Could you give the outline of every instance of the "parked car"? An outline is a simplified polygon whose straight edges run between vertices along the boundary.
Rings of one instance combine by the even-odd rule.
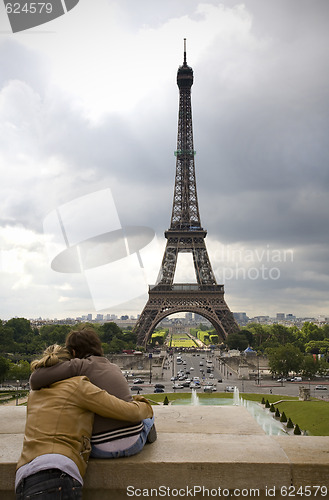
[[[315,390],[327,390],[327,386],[323,385],[317,385],[316,387],[315,385]]]

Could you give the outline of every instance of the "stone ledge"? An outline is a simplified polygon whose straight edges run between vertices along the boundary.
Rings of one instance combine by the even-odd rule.
[[[158,440],[150,445],[146,445],[142,453],[128,458],[107,460],[91,459],[85,479],[84,500],[96,499],[101,500],[109,498],[109,492],[114,500],[127,499],[127,487],[155,489],[164,486],[175,489],[197,486],[213,489],[220,487],[228,490],[256,488],[261,492],[259,498],[265,497],[266,488],[275,487],[279,490],[281,486],[302,486],[325,485],[329,488],[329,437],[293,436],[267,436],[244,407],[174,406],[155,406]],[[26,407],[1,407],[0,412],[1,425],[0,434],[0,499],[14,499],[13,487],[16,463],[19,457],[23,439]],[[204,498],[204,496],[196,495],[192,498]]]

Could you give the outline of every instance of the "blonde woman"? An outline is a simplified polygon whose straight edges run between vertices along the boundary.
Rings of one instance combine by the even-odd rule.
[[[30,393],[27,406],[27,416],[22,453],[17,465],[15,488],[17,500],[37,497],[38,500],[59,498],[60,491],[62,500],[82,499],[83,477],[85,473],[91,448],[90,443],[94,414],[129,422],[139,422],[143,419],[153,417],[152,407],[146,399],[141,396],[136,396],[134,401],[128,402],[119,399],[94,385],[84,376],[76,376],[55,383],[48,387]],[[47,347],[41,360],[32,362],[31,367],[32,371],[41,367],[48,367],[67,360],[71,358],[69,351],[58,345]]]

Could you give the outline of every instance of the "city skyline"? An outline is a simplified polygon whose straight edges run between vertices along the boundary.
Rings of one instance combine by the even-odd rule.
[[[278,310],[302,317],[329,316],[328,235],[328,168],[329,152],[327,148],[329,68],[328,2],[319,0],[315,9],[313,0],[270,0],[266,3],[248,0],[242,4],[231,0],[200,2],[193,0],[169,1],[156,6],[151,0],[132,1],[99,0],[96,7],[90,2],[80,2],[71,12],[43,26],[17,34],[10,33],[8,19],[0,17],[0,60],[3,71],[0,79],[1,175],[0,260],[0,320],[15,317],[77,317],[87,310],[97,312],[92,290],[83,274],[51,270],[47,248],[52,236],[43,229],[46,218],[76,200],[110,190],[120,226],[152,228],[160,246],[153,265],[159,271],[165,242],[163,233],[169,226],[174,181],[178,104],[176,73],[183,60],[183,38],[187,38],[187,59],[194,71],[192,101],[197,184],[202,226],[208,231],[206,244],[217,282],[225,285],[225,297],[231,311],[244,311],[251,317],[262,311],[274,316]],[[144,294],[110,308],[117,314],[140,315],[147,298],[146,289]],[[190,281],[191,263],[183,259],[178,270],[178,281]],[[81,218],[79,232],[83,232],[87,218]],[[104,283],[113,290],[118,283]]]

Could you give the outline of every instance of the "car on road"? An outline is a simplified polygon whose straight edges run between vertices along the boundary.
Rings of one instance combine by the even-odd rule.
[[[175,389],[182,389],[185,387],[181,384],[176,384],[178,383],[174,384],[173,384],[172,388]]]
[[[160,388],[155,388],[154,391],[154,393],[164,393],[164,389]]]
[[[154,388],[164,389],[166,387],[162,384],[156,383],[154,386]]]
[[[204,386],[204,392],[208,393],[212,393],[213,391],[213,387],[211,386]]]
[[[137,378],[133,380],[133,384],[140,384],[144,383],[144,380],[139,378]]]
[[[204,386],[204,392],[209,392],[207,393],[211,392],[211,393],[217,390],[217,387],[212,385],[208,385]]]
[[[232,386],[226,386],[225,391],[226,392],[234,392],[234,387]]]
[[[143,389],[142,387],[138,386],[135,386],[131,387],[131,390],[134,391],[142,391]]]
[[[327,390],[327,386],[323,385],[317,385],[316,387],[315,385],[315,390]]]

